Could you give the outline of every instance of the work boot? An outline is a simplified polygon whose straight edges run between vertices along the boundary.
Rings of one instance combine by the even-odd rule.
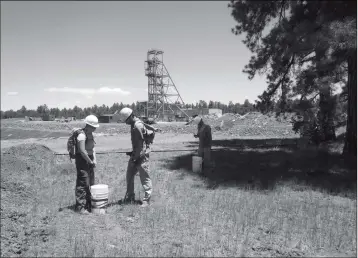
[[[89,212],[91,212],[92,208],[92,205],[91,204],[87,204],[85,207],[85,209]]]
[[[86,209],[82,209],[82,211],[81,209],[79,213],[82,215],[89,215],[90,214]]]
[[[148,200],[143,200],[141,206],[142,207],[146,207],[150,205],[150,201]]]
[[[134,195],[129,197],[127,196],[126,195],[122,202],[122,204],[135,204],[135,197]]]

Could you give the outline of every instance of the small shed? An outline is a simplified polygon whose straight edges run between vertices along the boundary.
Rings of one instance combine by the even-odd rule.
[[[105,114],[100,116],[99,117],[98,119],[99,123],[110,123],[113,118],[113,115],[111,114]]]
[[[222,111],[223,110],[219,109],[212,108],[208,110],[209,112],[209,114],[214,114],[218,116],[222,116]]]
[[[104,114],[98,117],[99,123],[119,123],[120,121],[120,117],[118,112],[117,111],[113,114]]]

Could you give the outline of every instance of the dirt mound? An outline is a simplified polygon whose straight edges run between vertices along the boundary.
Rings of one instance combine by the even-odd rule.
[[[1,256],[15,256],[22,255],[26,252],[29,242],[33,241],[32,232],[34,231],[46,232],[41,223],[36,225],[33,224],[34,210],[39,200],[38,191],[42,176],[40,172],[53,164],[53,152],[44,146],[33,144],[23,144],[25,145],[11,147],[3,150],[1,160]]]
[[[212,133],[219,133],[225,135],[250,136],[275,137],[281,136],[290,137],[295,137],[295,135],[291,128],[290,120],[293,114],[286,114],[276,117],[274,114],[264,115],[258,112],[251,112],[242,116],[238,114],[226,113],[224,115],[220,116],[213,114],[203,116],[204,121],[212,127]],[[163,133],[167,133],[190,134],[196,132],[197,126],[191,123],[189,125],[169,123],[165,124],[156,124],[155,127],[161,128]]]
[[[224,126],[226,123],[229,127],[232,126],[238,125],[261,126],[275,126],[290,125],[290,120],[293,114],[283,114],[277,117],[273,114],[264,115],[258,112],[250,112],[246,114],[241,116],[240,114],[226,113],[220,117],[214,115],[210,115],[204,116],[204,119],[210,124],[214,126],[220,126],[223,122]]]
[[[26,156],[32,157],[37,159],[39,156],[39,154],[48,157],[51,155],[51,151],[47,146],[36,144],[24,144],[20,146],[15,146],[5,149],[4,148],[3,154],[8,154],[16,156],[28,155]]]
[[[258,112],[251,112],[244,115],[229,113],[227,113],[219,117],[215,115],[208,115],[203,117],[206,122],[212,126],[213,132],[221,131],[225,134],[229,135],[248,136],[263,136],[267,137],[278,136],[295,136],[291,128],[290,120],[293,114],[283,114],[277,117],[272,114],[264,115]]]

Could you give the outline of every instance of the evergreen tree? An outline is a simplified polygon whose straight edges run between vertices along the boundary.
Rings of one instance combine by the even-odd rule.
[[[232,10],[232,15],[238,24],[232,31],[236,34],[247,33],[243,42],[253,54],[249,63],[244,70],[251,80],[258,73],[267,73],[268,88],[258,97],[257,106],[262,111],[271,111],[274,106],[272,102],[277,98],[282,111],[286,111],[288,93],[292,91],[291,97],[298,97],[302,100],[314,101],[311,98],[319,98],[319,110],[316,114],[325,140],[335,139],[333,123],[333,112],[331,103],[332,95],[332,83],[341,71],[342,63],[348,62],[348,97],[347,136],[345,142],[345,151],[356,155],[356,20],[356,1],[252,1],[233,1],[228,5]],[[274,20],[277,22],[267,35],[262,35],[269,22]]]

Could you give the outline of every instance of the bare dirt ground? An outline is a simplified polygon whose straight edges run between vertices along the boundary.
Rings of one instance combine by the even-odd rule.
[[[266,139],[296,139],[298,136],[292,132],[288,117],[286,118],[270,116],[266,116],[256,113],[250,113],[244,116],[229,114],[225,114],[223,117],[209,116],[204,117],[205,121],[211,125],[214,139]],[[73,121],[69,123],[62,123],[51,121],[46,122],[42,121],[26,121],[23,119],[7,119],[1,121],[1,148],[5,148],[19,144],[30,143],[44,144],[56,152],[63,153],[66,149],[66,139],[69,135],[71,129],[77,127],[83,127],[83,122],[79,121]],[[100,137],[98,141],[97,151],[122,150],[130,148],[130,143],[128,135],[129,129],[127,125],[115,123],[110,123],[106,124],[101,124],[95,133],[95,137]],[[197,131],[195,125],[186,125],[182,122],[175,122],[165,123],[163,122],[153,125],[163,131],[161,133],[157,133],[156,142],[162,145],[171,144],[176,148],[180,148],[183,142],[194,140],[192,135]]]
[[[293,137],[296,135],[291,131],[290,115],[275,117],[274,115],[266,116],[256,112],[252,112],[242,116],[228,113],[220,117],[209,115],[204,117],[205,121],[212,126],[212,132],[227,136],[254,137]],[[74,121],[67,123],[62,123],[51,121],[31,121],[6,119],[1,121],[1,139],[13,139],[22,138],[31,131],[31,138],[49,137],[54,135],[68,132],[75,127],[81,127],[85,124],[80,121]],[[174,122],[166,123],[162,122],[155,125],[164,133],[185,134],[192,134],[195,130],[195,125],[187,125],[183,122]],[[100,135],[112,135],[128,133],[128,126],[122,123],[104,123],[95,132]]]
[[[1,141],[1,257],[59,256],[63,257],[166,256],[226,256],[266,257],[317,256],[356,256],[356,174],[356,161],[352,163],[338,155],[343,143],[332,143],[328,149],[314,148],[299,149],[294,138],[282,139],[282,134],[275,137],[237,136],[214,132],[213,148],[223,148],[212,152],[215,167],[211,174],[201,175],[194,174],[191,170],[191,152],[151,153],[151,175],[153,182],[153,192],[152,205],[144,209],[134,205],[121,206],[117,203],[125,194],[125,174],[128,157],[122,154],[99,154],[96,172],[96,183],[109,184],[109,204],[106,215],[91,215],[84,217],[74,212],[74,191],[76,176],[74,164],[69,161],[67,156],[54,156],[53,152],[66,152],[66,135],[57,138],[41,137],[46,128],[27,130],[20,128],[22,136]],[[154,149],[197,149],[197,140],[189,133],[170,132],[156,135]],[[130,148],[129,134],[121,133],[117,135],[97,137],[98,151]],[[143,191],[137,176],[135,186],[138,199],[143,196]],[[26,139],[26,135],[33,135],[33,139]],[[239,144],[240,148],[230,148]]]

